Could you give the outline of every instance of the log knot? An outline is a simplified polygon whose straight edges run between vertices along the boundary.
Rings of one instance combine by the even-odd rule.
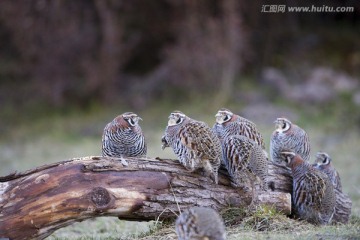
[[[110,203],[111,197],[108,191],[104,188],[100,187],[95,187],[90,193],[91,200],[95,205],[98,208],[102,208],[106,206]]]

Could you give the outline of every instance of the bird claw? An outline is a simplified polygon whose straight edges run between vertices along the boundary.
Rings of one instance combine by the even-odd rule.
[[[162,136],[161,140],[162,144],[161,147],[163,151],[166,147],[169,147],[169,145],[165,137],[165,136],[166,135]]]
[[[128,166],[128,162],[123,158],[121,156],[121,162],[123,166]]]

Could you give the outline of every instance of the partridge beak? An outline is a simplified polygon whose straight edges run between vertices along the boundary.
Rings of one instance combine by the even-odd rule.
[[[273,122],[275,125],[279,125],[280,123],[279,119],[277,119]]]
[[[216,121],[218,124],[222,124],[224,122],[223,119],[222,115],[219,113],[218,113],[214,116],[216,117]]]
[[[275,127],[276,129],[280,129],[281,128],[281,124],[278,119],[274,121]]]
[[[168,126],[172,126],[176,125],[176,120],[174,118],[170,118],[169,116],[168,125]]]

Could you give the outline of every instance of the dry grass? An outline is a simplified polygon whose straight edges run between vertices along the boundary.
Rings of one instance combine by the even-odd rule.
[[[262,232],[292,232],[308,230],[312,228],[312,225],[305,222],[292,219],[276,211],[274,208],[266,206],[256,206],[256,209],[247,209],[249,208],[241,209],[226,209],[222,215],[227,226],[234,229],[232,231],[236,232],[240,229],[244,230]]]

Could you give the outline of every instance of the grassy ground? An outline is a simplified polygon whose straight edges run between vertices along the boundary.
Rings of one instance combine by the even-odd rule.
[[[312,145],[312,156],[319,150],[326,151],[334,158],[334,163],[342,178],[344,192],[348,193],[353,201],[352,218],[349,224],[336,226],[316,227],[302,222],[290,220],[277,215],[260,214],[256,220],[249,218],[247,222],[230,227],[229,220],[224,212],[224,217],[227,222],[228,239],[318,239],[360,239],[360,178],[358,156],[360,156],[360,135],[358,130],[346,131],[337,129],[338,119],[323,118],[320,122],[318,117],[305,117],[301,115],[295,119],[309,132]],[[0,136],[0,175],[5,175],[15,170],[22,171],[44,164],[82,156],[99,155],[102,130],[106,123],[118,114],[130,109],[94,109],[90,111],[80,113],[76,111],[65,114],[53,114],[35,121],[26,120],[17,122],[16,127],[7,128],[7,136]],[[52,234],[48,239],[175,239],[175,233],[172,224],[154,227],[154,223],[139,223],[120,221],[116,218],[97,218],[74,224],[59,230]],[[138,113],[144,120],[141,124],[146,135],[149,147],[148,156],[153,157],[167,157],[174,158],[173,153],[169,150],[160,151],[160,139],[167,122],[167,118],[172,108],[166,107],[162,109],[155,107]],[[213,116],[218,109],[217,107],[209,107],[205,104],[199,103],[196,108],[192,105],[178,107],[192,117],[206,121],[211,126],[215,120]],[[273,119],[251,119],[258,124],[268,146],[270,135],[274,128]],[[268,227],[260,231],[259,225],[272,222],[272,227]],[[280,110],[275,115],[281,116],[285,113]]]

